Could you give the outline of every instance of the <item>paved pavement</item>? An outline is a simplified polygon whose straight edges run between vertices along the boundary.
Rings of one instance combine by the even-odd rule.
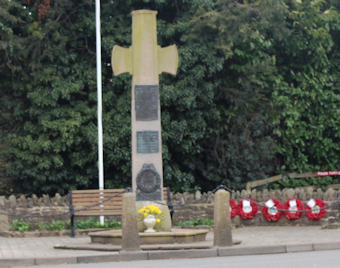
[[[94,267],[99,268],[156,268],[171,268],[175,267],[196,268],[274,268],[327,268],[339,268],[340,258],[339,250],[331,250],[329,251],[300,252],[283,254],[273,254],[245,256],[237,256],[219,257],[203,258],[171,259],[121,262],[114,262],[96,263]],[[92,263],[80,263],[76,264],[68,264],[33,266],[27,268],[93,268],[94,264]]]
[[[87,237],[79,237],[75,238],[65,237],[16,238],[4,238],[0,237],[0,268],[15,267],[28,265],[70,263],[79,263],[111,261],[156,259],[177,258],[211,257],[222,256],[267,254],[322,250],[340,249],[340,229],[321,229],[320,226],[298,227],[246,227],[233,230],[233,239],[242,241],[240,245],[236,245],[230,248],[215,248],[191,250],[169,250],[147,251],[125,254],[117,252],[107,251],[81,250],[69,250],[55,249],[54,246],[58,244],[67,245],[89,245],[91,240]],[[208,232],[206,244],[212,245],[213,234]]]

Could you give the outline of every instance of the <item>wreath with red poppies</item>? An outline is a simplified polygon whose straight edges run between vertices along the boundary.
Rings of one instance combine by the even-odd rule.
[[[255,200],[251,198],[246,198],[248,199],[241,199],[237,206],[237,210],[239,215],[242,219],[252,219],[257,214],[258,210],[258,206],[255,202]],[[243,200],[248,200],[250,203],[250,207],[248,208],[244,208],[243,205]]]
[[[283,206],[284,212],[285,215],[288,220],[295,220],[301,217],[303,213],[298,210],[303,210],[304,206],[302,201],[296,198],[289,198],[285,203]],[[290,201],[292,201],[295,200],[296,204],[296,207],[294,211],[293,208],[290,207]]]
[[[282,216],[282,212],[279,210],[282,209],[282,204],[277,200],[272,200],[274,204],[274,206],[270,208],[266,206],[262,207],[261,212],[262,210],[262,214],[267,221],[272,222],[278,221]]]
[[[305,213],[308,218],[312,220],[318,220],[325,216],[326,212],[326,205],[324,201],[320,199],[316,199],[316,198],[314,199],[315,205],[312,207],[310,207],[307,203],[305,207],[306,213]]]
[[[231,218],[234,218],[238,213],[237,205],[235,201],[231,199],[229,199],[230,210]]]

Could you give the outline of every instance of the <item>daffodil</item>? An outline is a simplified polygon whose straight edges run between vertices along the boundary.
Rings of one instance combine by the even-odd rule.
[[[162,214],[162,212],[157,206],[153,205],[150,205],[146,206],[138,210],[139,215],[140,214],[143,214],[144,217],[146,217],[150,214],[156,216]],[[157,223],[160,223],[161,221],[158,217],[156,220]]]

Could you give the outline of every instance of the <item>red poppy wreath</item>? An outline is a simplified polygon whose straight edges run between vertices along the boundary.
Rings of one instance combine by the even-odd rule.
[[[237,205],[235,201],[231,199],[229,199],[230,211],[231,218],[234,218],[238,213]]]
[[[238,204],[237,208],[239,216],[243,219],[252,219],[257,214],[258,210],[258,205],[256,204],[254,199],[250,198],[248,199],[242,199]]]
[[[318,220],[325,216],[326,212],[326,205],[324,201],[320,199],[312,199],[308,201],[305,207],[306,213],[305,213],[308,218],[312,220]]]
[[[298,210],[303,210],[304,206],[302,201],[296,198],[291,198],[287,200],[283,206],[283,208],[285,211],[285,215],[288,220],[295,220],[301,217],[303,213]]]
[[[271,221],[273,222],[278,221],[282,216],[282,212],[279,210],[282,209],[282,204],[277,200],[271,200],[271,199],[266,202],[264,207],[262,207],[262,214],[267,221]]]

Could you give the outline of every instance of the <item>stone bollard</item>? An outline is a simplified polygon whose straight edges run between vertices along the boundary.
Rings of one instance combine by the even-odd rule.
[[[134,193],[125,193],[123,196],[123,202],[122,225],[122,251],[136,251],[140,250],[140,243],[138,230],[137,225],[137,220],[136,215],[137,217],[136,206],[136,198]]]
[[[0,215],[0,232],[10,231],[9,230],[10,226],[9,224],[9,220],[7,215]]]
[[[219,190],[215,193],[214,208],[214,246],[217,247],[232,246],[232,234],[231,230],[232,230],[230,214],[229,201],[230,196],[229,192],[223,190]]]

